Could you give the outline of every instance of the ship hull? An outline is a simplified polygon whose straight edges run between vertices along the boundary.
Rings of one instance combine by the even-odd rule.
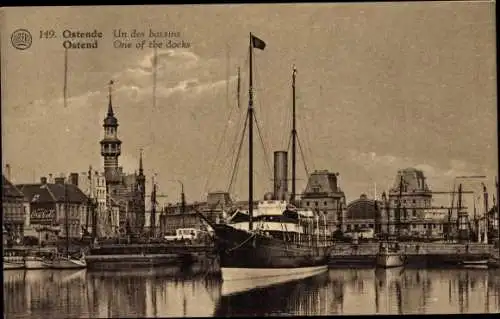
[[[404,265],[404,258],[401,254],[397,253],[393,254],[390,253],[386,254],[381,254],[377,255],[376,259],[376,263],[377,267],[383,268],[387,268],[400,267]]]
[[[322,271],[327,269],[328,259],[328,252],[326,247],[315,247],[307,245],[294,243],[267,237],[263,235],[253,234],[243,230],[239,230],[227,225],[213,225],[216,236],[217,247],[220,259],[221,273],[223,281],[238,280],[252,280],[280,276],[291,276],[308,274],[313,275],[318,271]]]
[[[25,268],[25,264],[24,263],[16,262],[8,262],[4,261],[3,264],[3,270],[8,270],[23,269]]]
[[[44,269],[48,268],[43,258],[39,257],[27,257],[25,261],[25,268],[28,269]]]
[[[485,269],[483,268],[488,268],[489,261],[488,259],[485,259],[481,260],[474,260],[464,261],[461,263],[463,267],[468,268],[480,268]]]
[[[86,263],[84,260],[68,258],[60,258],[62,259],[58,259],[51,261],[47,261],[43,263],[46,268],[57,269],[82,269],[87,267]]]
[[[291,281],[303,279],[321,274],[328,270],[328,266],[324,265],[322,266],[294,268],[275,268],[271,269],[267,268],[221,268],[222,277],[227,279],[223,282],[221,294],[224,296],[233,295],[250,290],[277,285]]]

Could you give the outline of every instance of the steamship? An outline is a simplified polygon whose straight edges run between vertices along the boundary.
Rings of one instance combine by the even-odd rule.
[[[253,197],[253,121],[254,117],[252,83],[252,60],[254,47],[264,51],[265,42],[250,33],[250,64],[249,99],[247,115],[249,146],[249,187],[248,208],[236,210],[225,224],[216,224],[199,214],[214,230],[217,250],[220,260],[222,279],[226,284],[222,286],[224,295],[232,293],[223,289],[230,282],[244,290],[245,282],[254,288],[260,285],[266,285],[270,282],[279,282],[309,277],[321,273],[327,269],[329,250],[325,241],[321,240],[319,225],[319,216],[310,210],[300,209],[293,205],[295,189],[295,154],[296,144],[295,113],[295,86],[296,68],[293,68],[292,82],[293,96],[292,163],[292,191],[289,202],[287,202],[287,152],[279,151],[274,153],[274,194],[266,194],[263,200],[254,202]]]

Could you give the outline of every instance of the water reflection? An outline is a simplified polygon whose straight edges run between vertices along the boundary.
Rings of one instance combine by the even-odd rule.
[[[500,311],[500,272],[491,270],[397,269],[384,270],[364,269],[335,269],[311,278],[229,296],[221,296],[221,280],[202,270],[183,272],[177,268],[163,268],[165,269],[95,272],[84,270],[74,271],[32,270],[26,271],[10,270],[4,272],[4,311],[7,318],[28,318],[149,317],[286,315],[373,314],[464,313],[494,313]]]

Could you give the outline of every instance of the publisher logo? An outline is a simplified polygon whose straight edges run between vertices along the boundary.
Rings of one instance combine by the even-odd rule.
[[[17,49],[22,50],[29,49],[27,48],[31,47],[32,41],[32,36],[28,30],[24,29],[18,29],[12,33],[11,40],[12,46]]]

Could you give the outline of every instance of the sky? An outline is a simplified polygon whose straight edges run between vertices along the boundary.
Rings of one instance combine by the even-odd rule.
[[[140,148],[144,149],[144,164],[150,190],[153,173],[166,202],[179,202],[180,182],[184,183],[187,201],[203,201],[209,191],[230,189],[233,198],[247,200],[247,141],[243,145],[235,181],[230,188],[231,173],[248,101],[248,44],[250,31],[266,42],[266,49],[254,51],[255,110],[259,130],[255,129],[255,197],[259,198],[272,189],[272,151],[287,149],[291,126],[292,89],[291,82],[293,65],[297,67],[296,95],[298,136],[304,155],[299,154],[297,190],[303,191],[307,181],[306,171],[325,170],[340,173],[340,185],[350,202],[364,193],[374,197],[375,184],[378,195],[394,183],[398,169],[413,167],[423,170],[430,188],[437,191],[451,190],[455,175],[487,175],[486,183],[493,194],[497,170],[497,120],[494,3],[490,2],[296,4],[278,5],[212,5],[7,8],[2,10],[2,87],[2,165],[11,164],[11,180],[17,183],[30,182],[50,173],[87,171],[89,166],[102,171],[99,140],[103,137],[102,123],[108,106],[108,81],[113,80],[113,107],[119,122],[118,134],[123,143],[119,161],[126,172],[137,171]],[[118,29],[130,33],[133,29],[146,32],[177,32],[179,37],[170,39],[189,42],[190,48],[157,49],[156,100],[153,104],[153,48],[137,49],[134,45],[142,39],[120,39],[134,44],[132,48],[114,48],[113,32]],[[64,71],[64,53],[62,33],[65,29],[86,32],[99,31],[103,33],[96,49],[68,49],[67,105],[63,103]],[[11,33],[20,28],[29,30],[33,37],[31,48],[19,50],[10,45]],[[238,67],[242,69],[240,107],[237,102]],[[56,38],[40,39],[40,31],[53,30]],[[478,189],[478,183],[467,182],[466,189]]]

